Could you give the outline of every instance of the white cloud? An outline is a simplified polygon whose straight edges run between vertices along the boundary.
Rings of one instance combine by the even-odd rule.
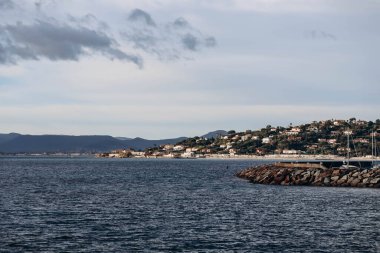
[[[377,63],[379,52],[378,15],[364,15],[355,13],[356,2],[350,0],[290,1],[259,0],[253,1],[226,0],[216,1],[186,0],[182,1],[144,0],[139,1],[123,0],[44,1],[37,11],[32,1],[17,0],[23,9],[6,11],[9,15],[0,17],[0,24],[15,24],[21,15],[25,25],[34,24],[35,18],[47,20],[53,16],[59,21],[74,27],[83,27],[104,33],[115,41],[114,47],[124,52],[139,53],[145,60],[144,69],[116,60],[112,61],[98,54],[82,54],[79,61],[51,61],[42,57],[39,61],[19,61],[17,65],[0,65],[0,132],[87,134],[108,134],[121,136],[159,138],[186,135],[198,135],[216,129],[253,129],[268,125],[281,125],[333,118],[345,118],[354,117],[372,120],[378,116],[379,94]],[[204,34],[216,35],[218,46],[211,50],[203,50],[190,60],[183,61],[161,61],[149,50],[139,49],[120,39],[119,32],[126,29],[128,15],[134,8],[140,8],[150,15],[159,30],[164,30],[165,26],[179,17],[184,17]],[[376,12],[376,4],[371,1],[361,1],[358,13],[373,5],[371,12]],[[316,31],[316,36],[304,36]],[[193,45],[191,38],[188,45]]]

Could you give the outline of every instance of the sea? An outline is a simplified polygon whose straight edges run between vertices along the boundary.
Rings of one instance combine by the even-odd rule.
[[[269,161],[240,160],[172,159],[103,159],[97,158],[1,157],[0,162],[0,252],[293,252],[380,252],[380,189],[372,189],[257,185],[236,177],[234,173],[245,168]]]

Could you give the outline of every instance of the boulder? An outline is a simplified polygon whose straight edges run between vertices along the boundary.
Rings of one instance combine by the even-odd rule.
[[[358,177],[360,173],[358,172],[354,172],[352,175],[352,177]]]
[[[281,184],[282,180],[283,182],[285,178],[285,175],[281,174],[277,174],[273,181],[275,184]]]
[[[369,173],[365,173],[361,175],[363,178],[367,178],[371,176],[371,174]]]
[[[353,187],[357,187],[358,185],[361,181],[360,179],[356,178],[355,178],[351,181],[350,185]]]
[[[310,174],[305,174],[302,178],[301,180],[304,181],[309,181],[310,177]]]
[[[340,178],[337,182],[336,180],[337,185],[339,185],[343,186],[344,183],[346,183],[346,180],[345,180],[341,178],[341,180]]]
[[[332,176],[339,176],[341,174],[341,170],[339,169],[335,169],[334,171],[333,169]]]
[[[239,177],[244,178],[249,180],[253,183],[284,185],[302,185],[325,186],[340,186],[363,187],[373,187],[380,188],[380,169],[373,169],[360,171],[356,169],[325,169],[323,170],[319,168],[295,168],[289,167],[285,168],[272,165],[268,165],[264,166],[259,166],[243,170],[235,174]]]

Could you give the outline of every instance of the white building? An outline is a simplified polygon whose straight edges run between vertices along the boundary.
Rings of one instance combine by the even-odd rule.
[[[271,139],[268,137],[266,137],[262,139],[262,143],[267,144],[271,142]]]
[[[170,144],[166,144],[165,146],[164,144],[164,150],[171,151],[169,150],[173,150],[174,146],[175,145]]]
[[[173,150],[176,151],[180,151],[184,150],[184,146],[180,145],[177,145],[173,147]]]
[[[299,154],[301,153],[301,151],[292,149],[293,150],[288,150],[286,149],[281,152],[284,154],[292,155]]]
[[[235,149],[229,149],[230,156],[231,155],[235,155],[237,152],[237,150]]]
[[[135,151],[131,151],[132,156],[137,157],[144,157],[145,156],[145,152]]]
[[[246,141],[250,139],[251,139],[252,135],[251,134],[247,134],[241,137],[242,142],[243,141]]]
[[[186,148],[186,152],[195,152],[199,150],[198,148],[194,147],[189,147],[191,148]]]
[[[194,152],[184,152],[181,156],[181,157],[186,158],[191,158],[195,157],[195,156]]]

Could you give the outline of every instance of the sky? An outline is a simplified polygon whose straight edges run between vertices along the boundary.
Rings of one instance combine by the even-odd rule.
[[[380,119],[380,68],[380,0],[140,0],[0,0],[0,133],[91,135],[106,135],[155,139],[201,135],[217,129],[244,131],[263,127],[306,123],[316,120],[357,118],[367,120]]]

